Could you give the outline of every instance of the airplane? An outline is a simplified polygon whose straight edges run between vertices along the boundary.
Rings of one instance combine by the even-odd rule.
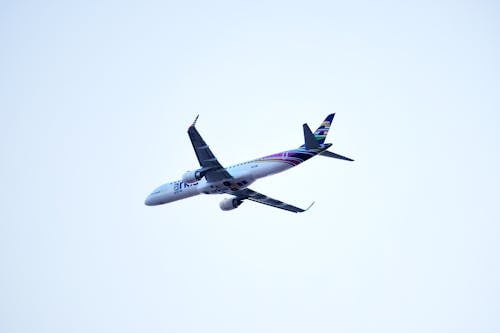
[[[221,165],[199,133],[195,126],[199,116],[197,116],[187,132],[200,165],[198,169],[185,172],[180,180],[175,181],[164,184],[154,190],[145,200],[145,205],[152,206],[160,205],[202,194],[227,194],[231,196],[224,199],[218,204],[224,212],[238,208],[245,199],[295,213],[303,212],[309,209],[314,201],[306,210],[269,197],[247,187],[258,179],[282,172],[296,166],[317,155],[349,161],[353,160],[327,150],[333,144],[324,143],[334,117],[335,113],[328,115],[315,132],[313,133],[307,124],[303,124],[304,144],[298,148],[277,153],[227,167]]]

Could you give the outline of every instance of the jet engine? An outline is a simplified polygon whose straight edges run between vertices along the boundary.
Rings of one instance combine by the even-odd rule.
[[[193,171],[189,171],[185,172],[182,176],[182,181],[189,184],[192,183],[194,183],[198,181],[203,178],[204,175],[201,170],[197,170]]]
[[[235,197],[231,198],[226,198],[221,201],[219,205],[221,209],[221,210],[226,211],[232,210],[238,207],[243,201]]]

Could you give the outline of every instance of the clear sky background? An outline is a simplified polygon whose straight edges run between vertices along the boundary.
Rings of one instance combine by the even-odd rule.
[[[500,332],[500,310],[500,159],[500,7],[496,1],[263,1],[241,2],[5,1],[0,4],[0,332]],[[273,197],[303,207],[316,200],[310,212],[294,214],[249,202],[228,213],[217,207],[223,196],[201,196],[159,207],[143,206],[144,199],[155,187],[199,166],[185,130],[199,113],[198,129],[225,166],[301,145],[303,141],[301,125],[306,122],[315,129],[330,112],[337,113],[329,139],[336,152],[355,158],[355,163],[317,157],[292,170],[257,182],[252,188]]]

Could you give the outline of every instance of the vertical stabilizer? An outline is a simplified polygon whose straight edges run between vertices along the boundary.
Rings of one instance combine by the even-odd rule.
[[[332,122],[335,115],[335,112],[331,114],[330,113],[314,133],[314,135],[319,144],[323,144],[324,143]]]

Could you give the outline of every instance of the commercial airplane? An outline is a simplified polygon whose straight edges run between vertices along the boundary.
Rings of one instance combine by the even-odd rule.
[[[306,209],[302,209],[271,198],[248,188],[257,179],[281,172],[296,166],[317,155],[350,161],[354,160],[326,150],[333,144],[324,143],[335,114],[334,113],[327,116],[318,129],[313,133],[307,124],[303,124],[304,142],[299,148],[270,155],[225,168],[218,161],[195,127],[198,115],[187,131],[191,141],[200,165],[199,169],[185,172],[180,180],[164,184],[154,190],[145,200],[146,205],[151,206],[164,204],[194,196],[202,193],[207,194],[227,194],[231,196],[220,201],[220,208],[225,211],[236,209],[245,199],[296,213],[308,210],[312,204]]]

